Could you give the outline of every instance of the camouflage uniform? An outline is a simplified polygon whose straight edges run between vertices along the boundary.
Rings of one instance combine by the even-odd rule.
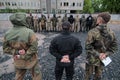
[[[27,15],[26,21],[28,24],[28,28],[33,29],[34,23],[32,14],[31,13],[28,17]]]
[[[117,42],[113,31],[108,28],[106,24],[102,25],[104,24],[100,25],[95,28],[94,28],[88,32],[88,36],[87,37],[85,46],[87,54],[87,60],[88,62],[86,64],[86,73],[85,80],[89,80],[93,72],[95,72],[94,80],[100,80],[103,68],[103,64],[99,58],[99,54],[102,53],[104,53],[108,56],[114,53],[115,53],[115,52],[117,49]]]
[[[83,32],[85,31],[86,21],[85,16],[83,14],[80,20],[80,31],[84,31]]]
[[[31,29],[26,28],[26,23],[25,18],[26,20],[26,14],[22,13],[16,13],[12,15],[11,14],[10,19],[11,21],[14,26],[14,27],[7,32],[6,33],[4,37],[3,48],[4,53],[6,53],[12,55],[13,55],[14,59],[14,64],[16,69],[16,73],[15,80],[23,80],[25,74],[27,70],[30,70],[31,71],[33,80],[42,80],[40,69],[38,62],[37,55],[38,51],[37,47],[38,43],[37,44],[37,39],[34,33]],[[22,49],[26,50],[25,51],[25,54],[21,54],[18,52]],[[16,55],[19,55],[19,58],[15,59]]]
[[[93,23],[91,28],[95,28],[96,24],[97,18],[95,15],[93,18]]]
[[[41,27],[42,31],[44,30],[45,32],[46,28],[46,18],[43,14],[42,16],[39,20],[40,24],[39,29]],[[41,30],[39,30],[39,31],[40,31]]]
[[[54,14],[52,19],[51,20],[53,28],[53,31],[57,31],[57,24],[58,20],[55,14]]]
[[[62,22],[68,21],[68,18],[66,13],[64,17],[63,16]]]

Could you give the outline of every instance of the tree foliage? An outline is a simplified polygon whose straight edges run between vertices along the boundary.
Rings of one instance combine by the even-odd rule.
[[[93,9],[92,5],[91,2],[92,4],[91,0],[84,0],[84,4],[83,11],[85,13],[93,13],[94,12]]]
[[[91,14],[91,11],[98,12],[100,12],[107,11],[111,13],[115,13],[119,14],[120,12],[120,0],[84,0],[84,8],[83,12],[89,13],[90,12]]]
[[[104,11],[109,11],[111,13],[120,13],[120,0],[101,0],[101,5],[102,3],[101,9]]]

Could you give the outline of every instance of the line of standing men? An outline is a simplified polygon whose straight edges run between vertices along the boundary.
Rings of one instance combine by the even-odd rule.
[[[62,23],[65,21],[69,21],[72,26],[71,29],[72,32],[86,32],[93,28],[95,25],[96,21],[96,17],[92,17],[91,14],[86,18],[85,19],[85,15],[82,15],[80,19],[79,16],[80,15],[76,15],[74,18],[73,15],[70,15],[68,18],[66,13],[63,17],[59,16],[57,18],[56,14],[53,14],[53,17],[50,17],[49,13],[46,19],[46,16],[42,14],[40,18],[36,15],[34,16],[32,16],[31,12],[29,16],[28,15],[26,20],[28,24],[28,28],[32,29],[33,30],[35,31],[33,32],[40,32],[44,31],[49,32],[58,32],[62,30]]]

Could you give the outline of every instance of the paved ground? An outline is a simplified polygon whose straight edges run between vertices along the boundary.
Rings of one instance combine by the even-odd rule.
[[[55,58],[50,54],[48,49],[49,47],[50,42],[58,33],[38,33],[36,34],[39,39],[39,54],[41,69],[43,75],[41,76],[43,76],[43,80],[55,80],[54,77],[54,72]],[[120,50],[120,26],[116,24],[109,24],[109,25],[115,32],[118,42],[119,50],[116,54],[111,56],[112,60],[113,60],[111,64],[108,66],[104,68],[103,75],[102,74],[103,79],[101,80],[120,80],[120,54],[119,56]],[[75,71],[74,80],[84,80],[84,70],[85,56],[86,56],[85,54],[84,45],[87,33],[73,33],[71,34],[77,37],[81,40],[82,44],[81,42],[83,48],[83,52],[82,55],[77,58],[76,57],[75,64]],[[7,74],[3,74],[0,79],[3,80],[14,80],[15,73],[14,72]],[[24,80],[32,80],[30,76],[29,72],[27,72]],[[1,39],[4,35],[5,30],[6,31],[5,27],[1,29],[3,29],[3,31],[0,31],[0,37]],[[63,80],[65,80],[65,75],[63,75]],[[2,42],[0,42],[0,46],[2,46]]]

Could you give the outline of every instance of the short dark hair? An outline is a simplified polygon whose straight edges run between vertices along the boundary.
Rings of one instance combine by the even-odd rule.
[[[99,13],[98,16],[98,17],[102,17],[102,19],[106,22],[104,23],[108,23],[110,21],[111,17],[110,13],[108,12],[101,12],[103,13]]]
[[[69,30],[71,26],[71,24],[67,21],[66,21],[62,23],[62,26],[63,30]]]

